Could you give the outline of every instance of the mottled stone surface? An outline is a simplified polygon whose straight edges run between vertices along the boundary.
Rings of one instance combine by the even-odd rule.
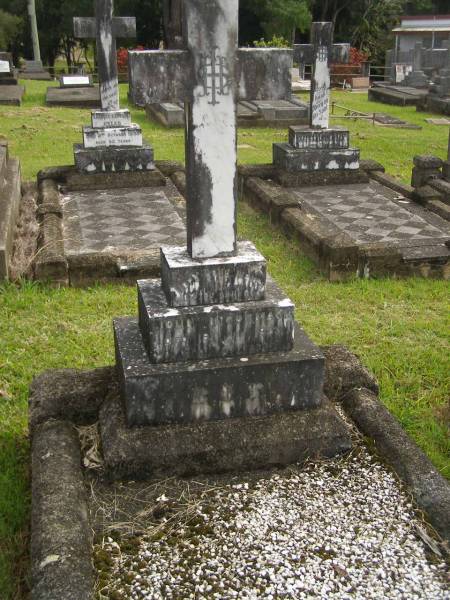
[[[369,89],[368,94],[368,99],[374,101],[400,106],[417,105],[422,97],[427,96],[427,90],[419,89],[411,87],[407,87],[391,85],[378,85]]]
[[[101,104],[100,99],[100,94],[98,86],[92,86],[94,87],[70,88],[63,88],[51,87],[47,88],[46,97],[46,105],[51,106],[63,106],[73,108],[100,108]]]
[[[111,394],[101,411],[100,424],[103,451],[108,475],[112,479],[180,476],[264,468],[289,464],[315,457],[330,457],[349,451],[352,445],[348,428],[328,401],[323,401],[318,408],[276,414],[264,417],[239,418],[155,427],[127,428],[120,399]]]
[[[81,172],[87,174],[92,174],[106,172],[115,172],[140,171],[153,170],[155,167],[153,149],[150,145],[144,143],[142,147],[112,146],[106,147],[86,148],[79,144],[74,144],[74,155],[76,168]]]
[[[214,358],[251,355],[272,352],[283,352],[290,351],[293,345],[294,305],[272,282],[267,281],[265,299],[258,301],[249,301],[240,303],[176,308],[169,308],[159,279],[138,281],[138,308],[140,329],[151,363],[162,363],[195,361]]]
[[[262,416],[290,410],[294,411],[320,406],[324,372],[324,360],[320,351],[309,339],[301,328],[296,324],[294,348],[291,352],[282,352],[241,357],[233,357],[185,363],[150,364],[137,319],[125,318],[114,320],[117,371],[129,427],[153,424],[198,422],[244,416]]]
[[[359,157],[360,153],[359,149],[351,148],[335,150],[325,149],[298,149],[286,143],[277,143],[273,145],[273,159],[274,165],[289,172],[306,171],[341,170],[359,170]]]
[[[237,246],[238,250],[235,256],[229,257],[195,260],[191,258],[184,247],[163,247],[161,251],[162,285],[168,304],[173,307],[203,305],[218,303],[228,303],[263,300],[265,291],[266,271],[266,262],[263,256],[259,253],[251,242],[238,242]]]

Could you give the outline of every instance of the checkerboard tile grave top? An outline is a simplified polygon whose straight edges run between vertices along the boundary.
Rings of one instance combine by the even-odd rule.
[[[153,188],[98,190],[68,192],[63,199],[63,225],[65,250],[66,254],[79,254],[99,252],[112,252],[122,250],[143,250],[164,245],[178,245],[186,242],[186,232],[184,224],[169,198],[166,187],[155,187]]]
[[[428,239],[432,242],[441,241],[449,238],[450,231],[436,225],[408,209],[409,201],[400,197],[394,192],[373,181],[367,184],[355,184],[343,186],[336,185],[313,187],[305,187],[295,190],[301,201],[309,209],[315,210],[328,219],[338,228],[350,236],[357,244],[380,243],[388,243],[400,246],[402,242],[418,241],[422,242]]]

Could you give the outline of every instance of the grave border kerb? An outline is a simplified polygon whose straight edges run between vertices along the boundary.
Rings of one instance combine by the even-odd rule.
[[[183,183],[185,170],[183,165],[175,161],[163,161],[155,161],[156,169],[149,171],[114,173],[80,174],[74,166],[60,166],[41,170],[37,175],[38,191],[38,205],[37,214],[40,225],[39,248],[34,265],[34,278],[39,281],[44,281],[55,286],[84,286],[96,282],[115,282],[133,286],[136,280],[143,276],[157,277],[160,273],[159,249],[154,251],[104,252],[85,254],[81,257],[68,257],[64,252],[61,189],[82,191],[86,190],[131,187],[148,187],[165,186],[169,178],[178,190]],[[183,188],[179,192],[183,196]],[[130,264],[135,266],[127,268]]]
[[[93,539],[88,520],[88,505],[81,461],[81,451],[76,426],[96,424],[104,400],[115,386],[115,367],[104,367],[90,371],[79,371],[68,369],[47,371],[35,378],[30,388],[30,435],[32,442],[33,473],[40,473],[33,480],[32,532],[31,536],[33,587],[33,600],[55,600],[63,597],[69,600],[88,600],[94,592],[95,578],[91,560]],[[390,466],[410,492],[417,508],[425,513],[442,542],[441,549],[447,553],[450,541],[450,486],[379,399],[379,389],[375,378],[349,350],[341,345],[320,347],[326,358],[325,394],[334,402],[338,402],[363,435],[372,440],[375,453]],[[67,488],[79,502],[67,505]],[[62,485],[58,468],[65,468],[65,480]],[[53,452],[56,446],[65,450]]]
[[[426,210],[417,202],[414,187],[404,184],[385,172],[383,165],[371,159],[361,160],[359,172],[310,172],[288,173],[272,164],[240,165],[238,169],[240,199],[247,202],[256,209],[268,214],[271,222],[279,225],[289,237],[298,241],[306,255],[313,260],[332,282],[348,281],[355,277],[382,276],[391,275],[394,271],[396,276],[406,276],[414,274],[427,277],[449,277],[448,260],[444,257],[427,261],[421,259],[404,261],[402,255],[398,250],[400,244],[356,244],[352,238],[332,223],[319,218],[313,208],[302,206],[298,196],[292,193],[292,188],[307,185],[348,184],[374,181],[395,192],[402,198],[412,201],[412,208],[429,222],[438,226],[442,224],[442,217],[430,210]],[[430,246],[429,242],[416,241],[413,246]],[[401,244],[402,248],[411,247],[407,241]]]

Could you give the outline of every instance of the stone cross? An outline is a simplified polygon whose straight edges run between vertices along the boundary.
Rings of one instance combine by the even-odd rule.
[[[136,17],[113,17],[113,0],[95,0],[95,18],[86,18],[78,17],[74,18],[74,32],[76,38],[96,38],[97,54],[97,60],[100,88],[101,106],[103,111],[119,111],[119,92],[116,47],[116,38],[131,38],[136,36]]]
[[[332,44],[332,22],[314,22],[311,28],[311,44],[294,45],[294,61],[303,64],[312,64],[313,68],[311,84],[310,109],[310,126],[314,128],[327,129],[329,125],[329,95],[331,82],[330,77],[330,63],[335,62],[348,62],[350,44]]]
[[[291,95],[291,79],[292,51],[284,49],[238,49],[238,0],[184,0],[184,50],[130,52],[130,89],[136,89],[147,104],[182,101],[186,103],[186,178],[188,251],[192,258],[208,258],[234,255],[236,251],[237,172],[236,167],[236,112],[238,99],[288,99]]]

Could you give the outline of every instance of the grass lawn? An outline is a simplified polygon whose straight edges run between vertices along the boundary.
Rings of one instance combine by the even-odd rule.
[[[361,281],[339,284],[329,284],[296,246],[269,224],[267,218],[242,205],[239,211],[239,237],[253,240],[267,258],[270,272],[296,303],[297,317],[315,341],[322,344],[343,343],[349,346],[380,379],[382,399],[444,475],[450,478],[448,433],[449,399],[449,284],[444,282],[415,279]],[[18,581],[26,570],[26,547],[30,504],[27,426],[27,391],[32,378],[44,369],[69,367],[90,368],[113,363],[112,317],[136,313],[136,290],[112,285],[83,290],[69,289],[56,290],[40,285],[25,283],[21,286],[6,285],[0,289],[0,563],[0,598],[17,598]],[[89,110],[46,108],[44,104],[45,82],[26,81],[27,94],[22,108],[0,106],[0,134],[9,140],[11,153],[21,159],[24,179],[33,179],[40,168],[73,163],[72,143],[81,141],[81,125],[89,123]],[[333,95],[339,103],[359,110],[387,112],[424,126],[422,131],[382,128],[363,121],[334,121],[350,127],[353,145],[361,147],[363,157],[378,159],[391,174],[409,181],[413,154],[429,152],[444,157],[447,146],[448,128],[429,125],[423,120],[428,116],[411,108],[397,108],[367,102],[367,95],[337,92]],[[133,120],[141,124],[146,138],[154,145],[156,157],[183,160],[184,144],[182,130],[167,131],[146,121],[144,111],[132,109]],[[238,150],[241,162],[270,162],[272,142],[286,139],[286,130],[259,129],[239,131],[239,143],[252,146]],[[126,86],[122,86],[122,105],[126,106]]]

